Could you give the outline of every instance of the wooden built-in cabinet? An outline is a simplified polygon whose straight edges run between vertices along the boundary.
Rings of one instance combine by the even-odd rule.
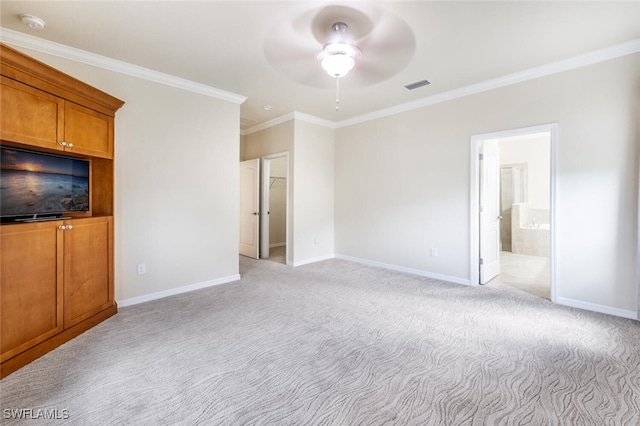
[[[11,224],[0,226],[0,249],[2,257],[0,261],[2,276],[1,284],[0,317],[2,321],[1,360],[5,360],[90,317],[112,306],[114,302],[113,285],[113,234],[111,217],[95,217],[93,218],[20,224]],[[24,259],[29,259],[29,264],[25,268]]]
[[[1,352],[0,361],[4,362],[25,350],[30,348],[63,330],[63,256],[63,235],[58,229],[58,225],[64,222],[56,222],[7,225],[0,226],[0,251],[1,297],[0,301],[1,337],[0,342]],[[29,259],[29,264],[25,265],[25,259]]]
[[[96,217],[92,218],[65,221],[60,231],[64,236],[64,248],[63,252],[64,266],[64,327],[68,328],[113,305],[114,301],[113,270],[113,240],[112,217]]]
[[[91,212],[74,215],[69,219],[43,222],[1,224],[0,230],[0,378],[9,374],[116,313],[117,307],[114,298],[114,231],[113,227],[114,161],[114,117],[123,102],[111,96],[0,43],[0,138],[3,145],[89,159],[91,164]]]
[[[1,122],[0,139],[56,151],[105,158],[113,158],[113,117],[68,101],[3,76],[0,81],[2,96],[2,103],[0,107],[3,112]]]

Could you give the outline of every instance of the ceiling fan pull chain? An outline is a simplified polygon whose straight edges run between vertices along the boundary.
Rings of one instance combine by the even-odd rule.
[[[336,111],[339,111],[339,77],[336,77]]]

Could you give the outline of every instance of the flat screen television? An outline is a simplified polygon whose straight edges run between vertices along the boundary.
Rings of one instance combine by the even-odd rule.
[[[0,216],[3,222],[44,220],[60,218],[69,213],[88,212],[90,208],[90,162],[86,160],[2,146],[0,150]]]

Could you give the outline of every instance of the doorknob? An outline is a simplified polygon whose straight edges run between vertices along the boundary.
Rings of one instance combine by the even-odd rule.
[[[252,214],[258,216],[259,214],[259,212],[255,212]]]
[[[498,218],[497,219],[499,220],[503,218],[501,215],[496,217]]]

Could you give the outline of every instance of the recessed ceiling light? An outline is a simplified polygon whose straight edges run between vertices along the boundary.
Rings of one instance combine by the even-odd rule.
[[[265,105],[264,107],[263,105],[263,109],[266,111],[270,111],[272,108],[273,107],[269,105]]]
[[[40,29],[44,28],[45,24],[43,20],[36,16],[27,14],[21,14],[20,17],[22,22],[26,25],[32,29]]]

